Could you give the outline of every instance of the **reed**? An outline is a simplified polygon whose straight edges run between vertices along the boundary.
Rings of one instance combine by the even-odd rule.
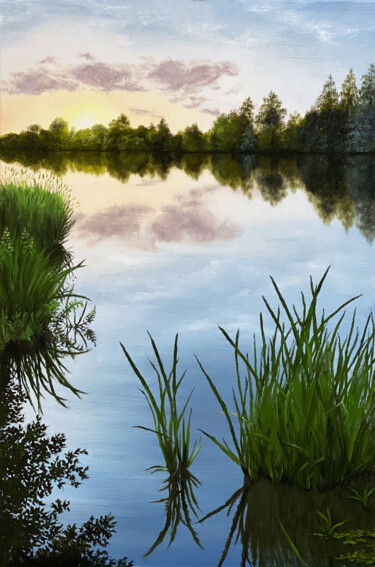
[[[361,333],[356,327],[356,313],[352,317],[347,335],[342,339],[340,332],[345,314],[345,307],[358,297],[350,299],[329,314],[318,315],[317,301],[328,271],[316,286],[310,277],[311,300],[308,304],[302,293],[302,308],[288,307],[275,281],[271,279],[282,307],[274,310],[264,297],[263,300],[276,328],[270,338],[266,337],[262,313],[260,317],[260,348],[254,336],[253,360],[239,348],[239,331],[234,340],[221,328],[222,333],[235,350],[236,386],[233,390],[233,413],[221,396],[213,380],[198,362],[226,418],[231,436],[231,445],[204,431],[206,435],[253,480],[266,477],[275,482],[285,481],[309,489],[313,487],[328,488],[373,473],[375,464],[375,415],[374,411],[375,377],[375,328],[373,316],[370,314]],[[244,367],[245,376],[241,376]]]
[[[58,269],[47,254],[37,248],[33,239],[24,231],[21,238],[12,238],[7,228],[0,239],[0,384],[3,389],[12,377],[17,378],[31,402],[32,394],[36,397],[39,405],[44,390],[53,395],[61,404],[65,401],[56,392],[54,384],[59,384],[69,389],[77,396],[80,392],[66,379],[67,369],[63,361],[68,356],[72,357],[87,350],[87,343],[96,341],[90,326],[95,314],[94,310],[87,313],[87,299],[75,294],[69,281],[73,274],[82,264],[72,267],[62,267]]]
[[[0,181],[0,237],[6,229],[17,239],[21,239],[24,230],[33,238],[38,249],[44,251],[53,257],[62,260],[69,259],[69,255],[64,246],[70,231],[74,223],[73,215],[74,203],[69,190],[61,181],[48,174],[33,175],[28,172],[17,172],[10,170],[9,174],[2,177]]]
[[[18,173],[10,169],[10,175],[2,177],[0,184],[0,386],[2,390],[13,377],[18,380],[31,403],[33,395],[37,398],[38,408],[44,391],[51,393],[62,405],[65,401],[55,390],[56,383],[69,389],[76,395],[82,393],[66,379],[65,359],[86,351],[89,342],[95,343],[95,336],[90,326],[95,315],[95,309],[87,313],[87,298],[74,293],[72,282],[73,274],[83,263],[73,266],[71,254],[65,248],[66,240],[73,223],[73,204],[67,187],[50,175],[42,174],[36,177],[27,172]]]
[[[195,442],[191,448],[191,408],[187,420],[185,416],[193,391],[193,389],[180,410],[177,403],[178,392],[185,376],[186,371],[179,377],[177,376],[178,354],[178,335],[175,337],[172,368],[170,372],[166,372],[155,342],[149,332],[152,347],[156,358],[156,364],[149,361],[157,377],[157,392],[154,393],[148,382],[141,374],[124,345],[120,343],[123,351],[132,368],[142,385],[141,393],[145,396],[153,417],[154,429],[141,426],[136,427],[155,433],[164,458],[165,465],[155,465],[149,469],[153,471],[166,471],[171,475],[177,475],[184,471],[187,471],[194,461],[200,450],[201,440]]]

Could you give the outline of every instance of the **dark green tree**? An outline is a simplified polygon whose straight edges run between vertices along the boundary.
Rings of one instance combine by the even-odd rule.
[[[258,138],[259,148],[265,150],[280,150],[280,137],[281,131],[284,125],[285,118],[287,113],[286,109],[282,107],[282,102],[274,91],[270,91],[269,95],[264,98],[256,119],[256,123],[258,127]]]
[[[341,108],[351,114],[356,110],[359,100],[359,93],[356,82],[356,78],[354,73],[351,68],[342,85],[340,96],[340,104]]]
[[[375,105],[375,65],[371,64],[367,73],[362,76],[362,82],[361,87],[359,92],[360,100],[360,105],[367,107],[371,107]]]

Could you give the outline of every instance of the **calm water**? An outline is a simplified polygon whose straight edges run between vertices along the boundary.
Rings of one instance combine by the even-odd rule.
[[[196,353],[228,401],[235,373],[232,352],[217,328],[219,324],[232,334],[240,327],[244,349],[258,327],[258,316],[263,307],[262,294],[274,305],[278,304],[268,275],[273,275],[288,300],[298,303],[300,290],[308,291],[310,274],[317,281],[330,264],[331,268],[322,296],[322,304],[329,310],[354,295],[363,294],[356,304],[361,322],[375,303],[375,158],[363,157],[340,159],[316,157],[281,160],[248,156],[239,163],[227,157],[189,157],[175,165],[166,160],[156,163],[150,156],[88,155],[52,157],[48,160],[27,156],[4,156],[4,160],[36,170],[41,166],[63,176],[79,203],[69,245],[77,261],[85,258],[85,268],[80,271],[75,290],[91,298],[98,310],[95,324],[98,347],[70,364],[72,384],[88,393],[80,400],[71,398],[68,411],[49,399],[44,405],[44,416],[52,431],[65,431],[70,447],[87,448],[90,477],[79,489],[65,492],[72,500],[71,521],[84,521],[88,516],[112,512],[117,520],[117,533],[111,541],[110,552],[115,557],[126,555],[138,566],[206,566],[217,565],[233,519],[224,511],[197,527],[204,551],[195,546],[189,533],[182,525],[169,551],[166,540],[148,559],[141,559],[163,526],[163,505],[150,502],[159,498],[163,474],[150,475],[146,468],[163,462],[153,435],[132,426],[152,425],[145,400],[138,389],[138,384],[118,345],[121,340],[152,384],[155,380],[146,358],[152,354],[146,330],[154,336],[163,358],[170,361],[175,333],[179,333],[181,371],[187,368],[186,389],[195,388],[192,400],[194,432],[198,426],[219,437],[228,436],[224,420],[193,357]],[[316,504],[291,504],[287,497],[262,496],[261,486],[248,503],[247,520],[257,523],[251,547],[255,565],[281,565],[273,557],[280,553],[286,564],[295,564],[284,540],[273,541],[271,526],[280,510],[293,509],[292,535]],[[203,485],[196,493],[203,516],[223,503],[244,484],[241,471],[205,439],[193,469]],[[231,546],[225,565],[240,565],[241,543]]]

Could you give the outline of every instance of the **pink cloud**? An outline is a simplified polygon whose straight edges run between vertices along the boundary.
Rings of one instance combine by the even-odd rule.
[[[72,69],[71,74],[83,84],[97,87],[104,91],[121,90],[144,90],[133,81],[131,72],[127,69],[115,67],[105,63],[95,62],[96,63],[84,64],[76,67]]]
[[[182,61],[174,60],[165,60],[157,65],[153,70],[149,72],[148,77],[162,84],[167,90],[176,91],[195,92],[201,88],[207,86],[213,88],[217,87],[218,80],[224,76],[234,76],[238,74],[237,67],[229,61],[217,63],[208,62],[187,64]]]
[[[77,82],[64,73],[57,73],[53,74],[42,68],[37,69],[24,72],[13,73],[9,82],[5,86],[5,90],[11,94],[27,94],[38,95],[44,92],[60,90],[61,89],[71,91],[75,91],[78,87]]]
[[[94,61],[95,59],[95,58],[91,53],[87,52],[85,53],[81,53],[80,52],[79,57],[87,60],[88,61]]]
[[[50,56],[48,56],[40,61],[41,64],[52,64],[56,62],[56,59],[54,57]]]

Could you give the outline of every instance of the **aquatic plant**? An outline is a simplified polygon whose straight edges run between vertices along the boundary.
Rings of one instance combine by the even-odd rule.
[[[365,508],[365,509],[369,509],[369,504],[370,496],[374,493],[375,489],[375,487],[374,487],[370,489],[369,485],[367,483],[366,485],[361,492],[353,487],[349,487],[351,491],[354,495],[349,497],[350,499],[355,500],[361,503],[362,503]]]
[[[148,333],[157,362],[157,366],[151,361],[149,362],[157,377],[158,391],[155,395],[148,382],[141,374],[124,345],[120,343],[123,351],[132,368],[142,385],[141,391],[146,399],[152,414],[155,430],[139,425],[138,428],[153,432],[157,435],[159,445],[166,465],[156,465],[149,468],[154,471],[166,471],[172,475],[185,471],[191,466],[200,450],[201,440],[195,441],[193,447],[190,447],[191,433],[191,408],[186,421],[185,414],[193,392],[192,390],[180,411],[177,402],[178,391],[185,376],[186,370],[178,379],[177,375],[178,355],[178,335],[175,337],[172,368],[169,374],[167,374],[156,345],[150,333]]]
[[[316,512],[323,522],[319,527],[320,530],[319,535],[323,537],[328,537],[332,535],[337,529],[349,521],[347,519],[339,522],[333,523],[330,509],[327,506],[326,514],[321,511],[316,510]]]
[[[267,300],[263,298],[275,327],[273,334],[267,340],[261,313],[260,318],[261,345],[259,350],[254,336],[253,360],[239,348],[239,331],[234,340],[221,328],[222,333],[235,350],[236,387],[233,391],[233,413],[221,396],[215,384],[198,360],[200,366],[226,418],[231,435],[232,446],[203,431],[206,435],[253,480],[265,476],[276,482],[287,481],[308,489],[314,486],[327,488],[339,483],[346,483],[361,476],[373,473],[375,464],[375,328],[373,316],[369,315],[362,332],[356,329],[356,315],[354,311],[345,339],[340,336],[346,306],[358,298],[351,298],[328,315],[324,312],[318,317],[317,301],[328,271],[316,286],[310,277],[311,300],[308,305],[302,292],[302,308],[299,313],[295,306],[288,306],[275,281],[271,279],[287,321],[282,322],[281,309],[273,310]],[[332,319],[338,315],[338,320],[334,325]],[[241,377],[243,363],[246,373]]]
[[[170,535],[168,548],[176,537],[178,526],[182,523],[189,531],[197,545],[201,546],[198,536],[192,524],[192,516],[196,517],[199,507],[193,490],[201,484],[198,478],[192,474],[189,469],[200,451],[201,439],[195,441],[191,448],[191,408],[187,420],[185,416],[193,391],[191,391],[180,411],[177,401],[178,392],[185,376],[186,370],[179,378],[177,374],[178,358],[178,335],[176,335],[174,344],[172,368],[170,372],[166,372],[158,350],[152,336],[148,332],[157,363],[149,362],[157,377],[157,393],[153,392],[151,386],[138,369],[124,345],[120,343],[123,351],[136,375],[144,388],[140,390],[146,399],[152,414],[155,430],[139,424],[138,428],[155,433],[164,458],[164,465],[155,465],[148,468],[153,472],[166,472],[170,475],[163,481],[164,486],[160,491],[167,491],[167,496],[157,501],[165,504],[165,523],[157,538],[144,557],[150,555],[158,545],[162,543],[168,532]]]

